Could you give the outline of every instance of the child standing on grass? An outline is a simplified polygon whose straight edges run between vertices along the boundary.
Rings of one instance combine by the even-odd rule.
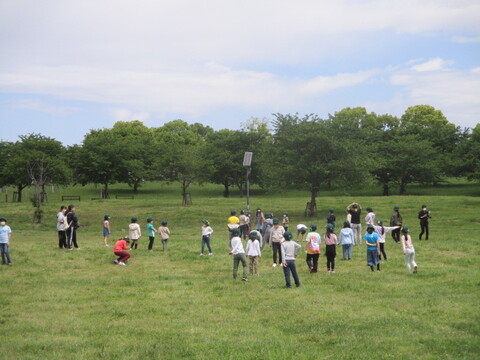
[[[158,234],[159,232],[161,239],[163,248],[163,252],[167,250],[167,243],[170,235],[170,231],[168,227],[167,228],[168,222],[166,221],[162,221],[161,225],[158,229]],[[152,242],[151,246],[149,243],[149,250],[152,250],[153,244]]]
[[[415,251],[410,234],[409,228],[404,225],[401,231],[402,233],[401,240],[403,252],[405,258],[405,262],[407,269],[410,274],[418,272],[418,267],[415,261]]]
[[[353,231],[350,226],[350,222],[348,220],[344,220],[344,225],[341,231],[340,230],[339,242],[342,246],[343,261],[344,260],[351,260],[352,256],[352,249],[354,242],[354,236]]]
[[[122,266],[126,266],[126,262],[130,257],[131,256],[128,252],[124,251],[130,249],[127,244],[131,241],[128,237],[123,237],[116,242],[114,246],[114,254],[119,257],[118,258],[114,260],[114,263],[119,265]]]
[[[310,232],[306,236],[307,243],[306,247],[306,251],[307,255],[306,258],[306,262],[309,268],[310,273],[314,273],[318,272],[318,262],[321,251],[321,235],[317,231],[317,225],[311,223],[310,228]]]
[[[230,255],[233,255],[233,279],[237,279],[238,268],[239,262],[242,262],[243,270],[243,274],[242,281],[248,281],[247,274],[247,263],[242,241],[240,237],[240,231],[238,228],[232,230],[231,248]]]
[[[379,245],[379,237],[378,233],[376,233],[373,225],[368,225],[367,229],[367,233],[365,234],[364,239],[366,243],[367,255],[367,265],[370,266],[372,272],[374,272],[374,266],[376,265],[378,271],[380,271],[380,267],[379,252],[380,254]]]
[[[375,226],[375,230],[377,234],[378,233],[379,237],[379,241],[380,249],[379,259],[381,260],[381,255],[383,255],[384,260],[387,260],[387,256],[385,251],[386,233],[393,230],[401,228],[399,227],[401,226],[385,227],[384,228],[383,223],[381,219],[377,220],[377,226]]]
[[[11,239],[12,233],[11,228],[6,224],[8,220],[4,217],[0,217],[0,248],[2,259],[2,265],[11,265],[11,260],[9,252],[9,247]]]
[[[373,212],[373,208],[371,207],[367,207],[366,209],[367,213],[365,217],[365,220],[366,226],[371,225],[375,225],[375,218],[376,214]]]
[[[400,208],[396,205],[393,209],[394,211],[390,219],[390,226],[394,226],[398,227],[398,228],[392,231],[391,235],[395,242],[398,243],[400,242],[400,227],[402,226],[403,218],[399,211]]]
[[[285,231],[288,231],[289,225],[289,221],[288,212],[285,211],[283,214],[282,223],[283,226]]]
[[[331,224],[327,224],[326,228],[326,232],[324,236],[325,246],[326,244],[326,249],[325,253],[327,258],[327,273],[335,273],[335,259],[336,255],[337,237],[334,231],[334,226]]]
[[[250,275],[254,275],[259,276],[258,264],[259,266],[259,258],[261,257],[261,253],[260,244],[257,238],[257,231],[252,231],[249,235],[249,239],[247,243],[246,250],[247,255],[249,258],[249,271]]]
[[[335,227],[336,216],[334,214],[334,209],[329,209],[329,216],[326,217],[327,223],[327,224],[331,224]]]
[[[212,250],[210,245],[211,235],[213,233],[213,229],[210,227],[209,222],[208,220],[203,220],[202,233],[202,241],[200,257],[204,255],[204,248],[206,244],[209,251],[209,256],[213,255]]]
[[[281,246],[282,262],[286,284],[286,288],[291,288],[290,273],[291,271],[296,287],[300,287],[300,281],[296,270],[295,259],[300,251],[301,245],[292,240],[293,236],[291,232],[288,231],[284,233],[284,241]]]
[[[104,215],[103,228],[104,242],[104,246],[106,247],[110,246],[108,244],[108,239],[111,234],[109,220],[111,219],[110,215]]]
[[[148,247],[150,250],[153,246],[153,243],[155,238],[155,234],[157,231],[154,226],[153,223],[154,219],[152,217],[148,217],[147,220],[147,230],[149,238],[149,243]]]
[[[138,246],[138,241],[141,236],[141,229],[139,224],[137,223],[138,219],[137,217],[133,217],[131,218],[131,222],[129,225],[129,239],[131,239],[132,243],[131,249],[139,247]]]

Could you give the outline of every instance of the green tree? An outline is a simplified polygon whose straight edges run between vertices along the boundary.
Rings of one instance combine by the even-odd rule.
[[[466,133],[462,142],[458,147],[454,155],[458,160],[459,165],[456,168],[457,173],[466,176],[470,180],[475,180],[480,181],[480,124],[477,124],[475,128],[470,132]]]
[[[347,141],[337,138],[339,127],[331,120],[324,121],[312,114],[300,118],[298,114],[292,115],[275,114],[274,126],[275,130],[273,145],[270,159],[275,169],[274,176],[282,183],[308,189],[311,195],[307,212],[307,216],[314,216],[316,211],[316,200],[322,183],[330,187],[339,186],[349,186],[360,181],[363,175],[361,167],[362,161],[360,148],[353,141]]]
[[[199,124],[190,125],[182,120],[174,120],[159,128],[154,129],[154,134],[157,144],[159,152],[155,164],[157,170],[160,177],[170,181],[178,181],[181,185],[183,204],[190,205],[190,199],[188,189],[192,183],[201,183],[208,180],[211,170],[211,162],[207,159],[206,146],[206,138],[209,132],[208,127],[204,127]]]
[[[69,183],[71,177],[71,173],[67,165],[66,150],[60,142],[54,139],[37,134],[21,135],[20,140],[14,143],[10,143],[3,147],[6,155],[2,171],[1,182],[5,185],[13,185],[17,187],[17,201],[22,202],[22,190],[31,184],[35,185],[36,193],[40,204],[44,201],[45,185],[51,183],[59,184],[63,185]]]

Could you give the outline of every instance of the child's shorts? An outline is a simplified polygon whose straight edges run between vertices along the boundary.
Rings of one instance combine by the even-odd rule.
[[[108,230],[109,229],[105,228],[103,230],[103,234],[106,238],[106,236],[110,236],[111,235]]]

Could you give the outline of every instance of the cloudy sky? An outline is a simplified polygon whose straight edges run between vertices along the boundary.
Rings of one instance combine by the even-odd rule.
[[[35,132],[61,140],[66,146],[81,142],[89,129],[110,128],[117,121],[142,120],[146,126],[156,127],[175,119],[202,123],[217,129],[236,129],[250,117],[271,117],[272,113],[313,113],[326,117],[345,107],[364,106],[369,111],[400,116],[410,105],[429,104],[443,111],[449,121],[463,127],[474,127],[480,120],[480,1],[476,0],[230,0],[0,0],[0,140],[15,141],[19,135]]]

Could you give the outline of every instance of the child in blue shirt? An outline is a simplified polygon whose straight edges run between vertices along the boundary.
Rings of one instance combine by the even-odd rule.
[[[7,224],[6,226],[7,219],[3,217],[1,218],[0,219],[0,247],[2,258],[2,265],[11,265],[11,261],[9,251],[9,247],[11,239],[11,235],[12,233],[11,229]]]
[[[149,238],[149,246],[150,250],[153,246],[153,244],[155,237],[155,232],[157,232],[153,224],[154,219],[152,217],[148,217],[147,220],[147,230]]]
[[[374,272],[374,266],[377,265],[377,271],[380,271],[380,263],[379,256],[380,252],[379,247],[379,241],[380,237],[375,231],[374,226],[370,224],[367,228],[367,232],[364,237],[364,240],[366,244],[367,254],[367,265],[370,266],[372,272]]]

